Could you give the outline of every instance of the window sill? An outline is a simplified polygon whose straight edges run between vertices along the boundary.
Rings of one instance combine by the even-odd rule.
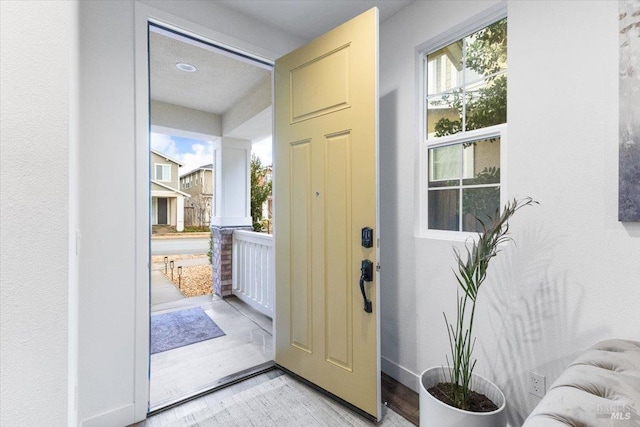
[[[417,238],[431,240],[438,240],[454,242],[461,242],[465,243],[476,239],[479,233],[465,232],[456,231],[436,230],[428,230],[415,236]]]

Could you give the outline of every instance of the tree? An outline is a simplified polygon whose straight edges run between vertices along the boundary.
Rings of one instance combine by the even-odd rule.
[[[454,134],[463,130],[467,131],[487,127],[498,124],[506,123],[507,103],[507,80],[506,75],[491,76],[501,70],[507,59],[507,23],[506,19],[497,22],[479,31],[467,39],[466,52],[466,67],[482,76],[490,76],[486,78],[487,85],[474,92],[470,91],[456,90],[450,95],[444,95],[441,100],[433,102],[433,104],[450,103],[452,109],[456,111],[459,119],[441,118],[435,125],[435,136],[439,137]],[[465,118],[465,123],[463,123],[463,109]]]
[[[212,203],[212,197],[201,194],[196,194],[190,198],[190,202],[191,206],[195,209],[195,215],[198,227],[204,227],[209,225],[211,213]]]
[[[264,203],[272,193],[272,183],[268,176],[268,168],[263,166],[260,159],[252,153],[250,168],[251,194],[251,213],[254,231],[260,232],[264,228],[261,222],[262,218],[262,207]]]

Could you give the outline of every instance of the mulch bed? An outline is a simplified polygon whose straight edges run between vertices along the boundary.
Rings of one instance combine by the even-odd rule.
[[[178,277],[176,261],[191,259],[197,259],[201,258],[206,259],[207,255],[197,254],[195,255],[172,255],[167,258],[176,264],[173,273],[173,280],[171,277],[171,270],[167,268],[167,274],[164,273],[164,267],[161,271],[168,279],[172,281],[175,285],[185,297],[194,297],[212,294],[212,267],[210,264],[187,266],[182,266],[182,275]],[[152,256],[152,263],[157,264],[164,264],[164,256]]]

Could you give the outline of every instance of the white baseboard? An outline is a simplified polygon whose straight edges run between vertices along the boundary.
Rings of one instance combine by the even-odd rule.
[[[134,408],[134,404],[130,404],[125,406],[112,410],[82,421],[81,426],[84,427],[104,427],[127,426],[133,423],[135,414]]]
[[[414,373],[413,372],[382,356],[381,359],[381,363],[382,371],[404,385],[408,387],[417,393],[419,390],[419,375]]]

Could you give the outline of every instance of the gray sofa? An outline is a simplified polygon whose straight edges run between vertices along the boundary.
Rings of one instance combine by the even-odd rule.
[[[560,376],[549,389],[544,397],[524,423],[522,427],[559,427],[563,426],[584,427],[625,427],[640,426],[640,342],[620,340],[608,340],[596,344],[576,359]]]

